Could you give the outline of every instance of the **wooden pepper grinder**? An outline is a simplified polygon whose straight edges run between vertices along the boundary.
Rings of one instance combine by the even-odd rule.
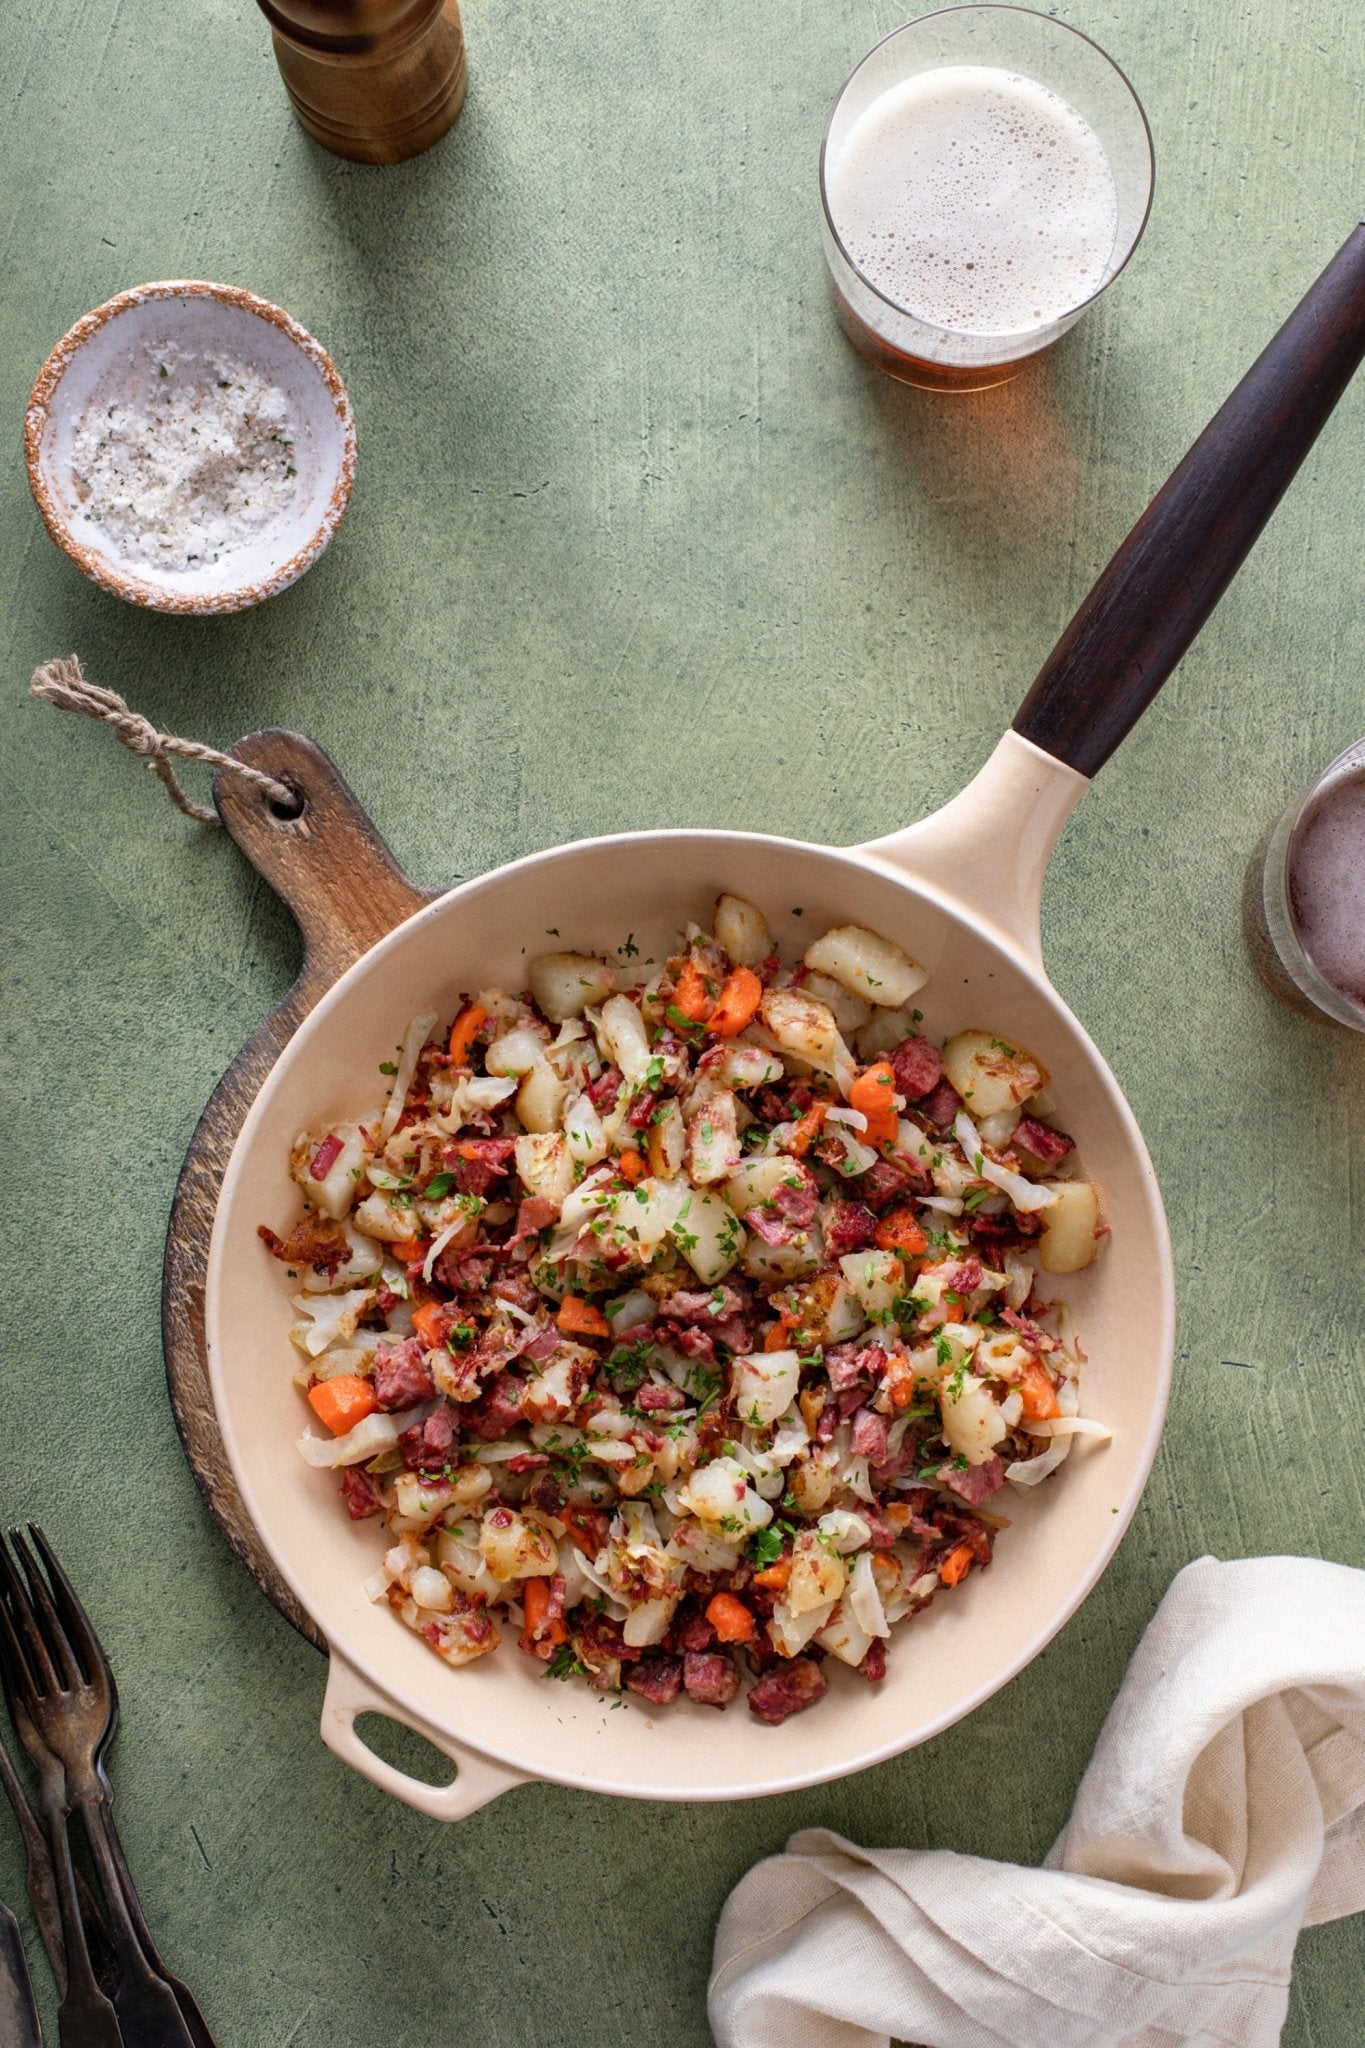
[[[425,151],[451,126],[462,105],[467,83],[467,66],[458,0],[257,0],[271,25],[276,59],[296,115],[308,133],[327,150],[352,160],[380,164],[397,162]]]

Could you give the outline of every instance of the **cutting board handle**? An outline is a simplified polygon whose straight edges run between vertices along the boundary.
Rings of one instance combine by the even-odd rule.
[[[248,734],[231,749],[233,756],[265,771],[297,792],[298,812],[290,815],[257,787],[221,769],[214,780],[214,799],[225,827],[241,851],[293,913],[305,944],[303,975],[320,994],[377,941],[432,898],[408,879],[331,758],[309,738],[289,730],[267,729]]]
[[[1092,777],[1118,746],[1188,649],[1257,538],[1365,355],[1365,230],[1357,227],[1214,417],[1112,558],[1042,668],[1013,722],[1014,731],[1084,776]]]
[[[213,793],[222,821],[237,847],[297,919],[304,945],[302,967],[292,987],[238,1055],[215,1089],[191,1140],[175,1195],[167,1232],[162,1299],[163,1345],[172,1406],[196,1481],[226,1540],[273,1603],[316,1647],[325,1648],[322,1636],[275,1568],[240,1500],[217,1425],[207,1376],[204,1294],[208,1249],[220,1185],[240,1128],[266,1076],[306,1015],[345,971],[375,943],[434,897],[403,874],[389,849],[328,755],[304,735],[265,729],[241,739],[232,752],[298,792],[298,809],[287,816],[247,780],[221,769]]]

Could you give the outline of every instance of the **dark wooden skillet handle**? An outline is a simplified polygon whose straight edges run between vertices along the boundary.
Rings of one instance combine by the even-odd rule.
[[[240,1503],[218,1430],[207,1377],[204,1323],[204,1284],[210,1235],[222,1178],[242,1123],[269,1071],[303,1019],[343,972],[371,946],[438,893],[421,889],[405,875],[330,758],[304,735],[269,729],[242,738],[232,753],[295,789],[301,802],[296,815],[282,816],[258,789],[222,771],[215,777],[214,798],[226,829],[251,864],[292,911],[305,947],[300,972],[288,994],[244,1047],[217,1086],[194,1132],[176,1190],[167,1232],[162,1295],[163,1344],[171,1402],[185,1450],[206,1502],[234,1551],[287,1619],[320,1648],[323,1639],[276,1571]]]
[[[1092,776],[1107,761],[1190,646],[1252,546],[1365,354],[1365,228],[1358,226],[1209,424],[1112,558],[1034,681],[1013,722],[1015,731],[1082,774]]]

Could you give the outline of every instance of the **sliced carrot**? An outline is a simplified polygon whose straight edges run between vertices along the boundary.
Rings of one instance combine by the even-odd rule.
[[[438,1347],[443,1341],[446,1318],[446,1312],[443,1304],[433,1301],[424,1304],[412,1312],[412,1320],[415,1331],[429,1349]]]
[[[548,1579],[542,1575],[523,1579],[521,1586],[525,1619],[525,1629],[520,1641],[521,1648],[535,1655],[537,1645],[557,1645],[567,1641],[569,1631],[562,1616],[551,1616],[551,1587]]]
[[[849,1087],[848,1100],[851,1107],[866,1117],[865,1139],[875,1145],[894,1141],[898,1133],[898,1116],[893,1101],[895,1090],[895,1073],[889,1061],[880,1061],[866,1068]]]
[[[748,967],[740,966],[732,971],[725,981],[710,1020],[709,1031],[722,1038],[733,1038],[751,1022],[760,1004],[763,988],[758,976]]]
[[[816,1101],[800,1118],[784,1148],[789,1153],[800,1156],[806,1152],[824,1123],[830,1106],[826,1101]]]
[[[769,1329],[764,1337],[763,1348],[766,1353],[787,1349],[791,1332],[796,1326],[796,1319],[788,1311],[782,1311],[778,1322]]]
[[[913,1257],[928,1249],[928,1238],[910,1207],[898,1207],[890,1210],[880,1220],[875,1231],[875,1243],[881,1248]]]
[[[893,1407],[899,1410],[910,1406],[914,1400],[915,1390],[915,1372],[907,1356],[902,1353],[891,1354],[884,1372],[883,1384],[891,1400]]]
[[[767,1589],[779,1591],[785,1588],[789,1581],[792,1569],[792,1558],[788,1556],[777,1559],[773,1564],[754,1574],[752,1584]]]
[[[479,1004],[470,1004],[459,1013],[452,1024],[448,1046],[449,1056],[457,1066],[469,1066],[469,1057],[473,1042],[488,1019],[488,1012]]]
[[[974,1553],[971,1544],[964,1543],[955,1547],[937,1567],[939,1579],[950,1588],[956,1586],[965,1575],[973,1560]]]
[[[601,1312],[592,1304],[572,1294],[565,1294],[556,1319],[559,1328],[565,1332],[583,1334],[599,1337],[611,1337],[611,1327]]]
[[[679,975],[672,1005],[690,1022],[703,1022],[711,1015],[712,1007],[702,975],[693,962],[688,961]]]
[[[647,1174],[647,1164],[644,1158],[637,1150],[631,1148],[622,1152],[617,1161],[617,1172],[632,1186]]]
[[[416,1238],[392,1242],[389,1247],[392,1256],[401,1263],[409,1264],[424,1260],[426,1255],[426,1244],[421,1240]]]
[[[1056,1418],[1061,1412],[1055,1387],[1043,1366],[1033,1360],[1025,1369],[1022,1380],[1017,1385],[1022,1398],[1022,1419],[1032,1422]]]
[[[371,1381],[358,1375],[344,1374],[316,1383],[309,1391],[308,1400],[316,1415],[336,1435],[346,1434],[357,1424],[377,1409],[379,1404]]]
[[[711,1599],[706,1608],[706,1616],[721,1642],[742,1642],[754,1640],[757,1632],[753,1614],[743,1601],[730,1593],[720,1592]]]

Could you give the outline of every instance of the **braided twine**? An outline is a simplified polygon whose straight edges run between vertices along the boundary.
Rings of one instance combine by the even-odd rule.
[[[195,803],[177,778],[170,756],[199,761],[234,774],[257,786],[269,797],[293,809],[297,804],[296,793],[272,776],[216,748],[158,731],[151,721],[131,709],[119,694],[85,680],[76,655],[42,664],[30,679],[30,694],[48,704],[107,724],[123,747],[142,758],[183,814],[208,824],[221,823],[216,808]]]

